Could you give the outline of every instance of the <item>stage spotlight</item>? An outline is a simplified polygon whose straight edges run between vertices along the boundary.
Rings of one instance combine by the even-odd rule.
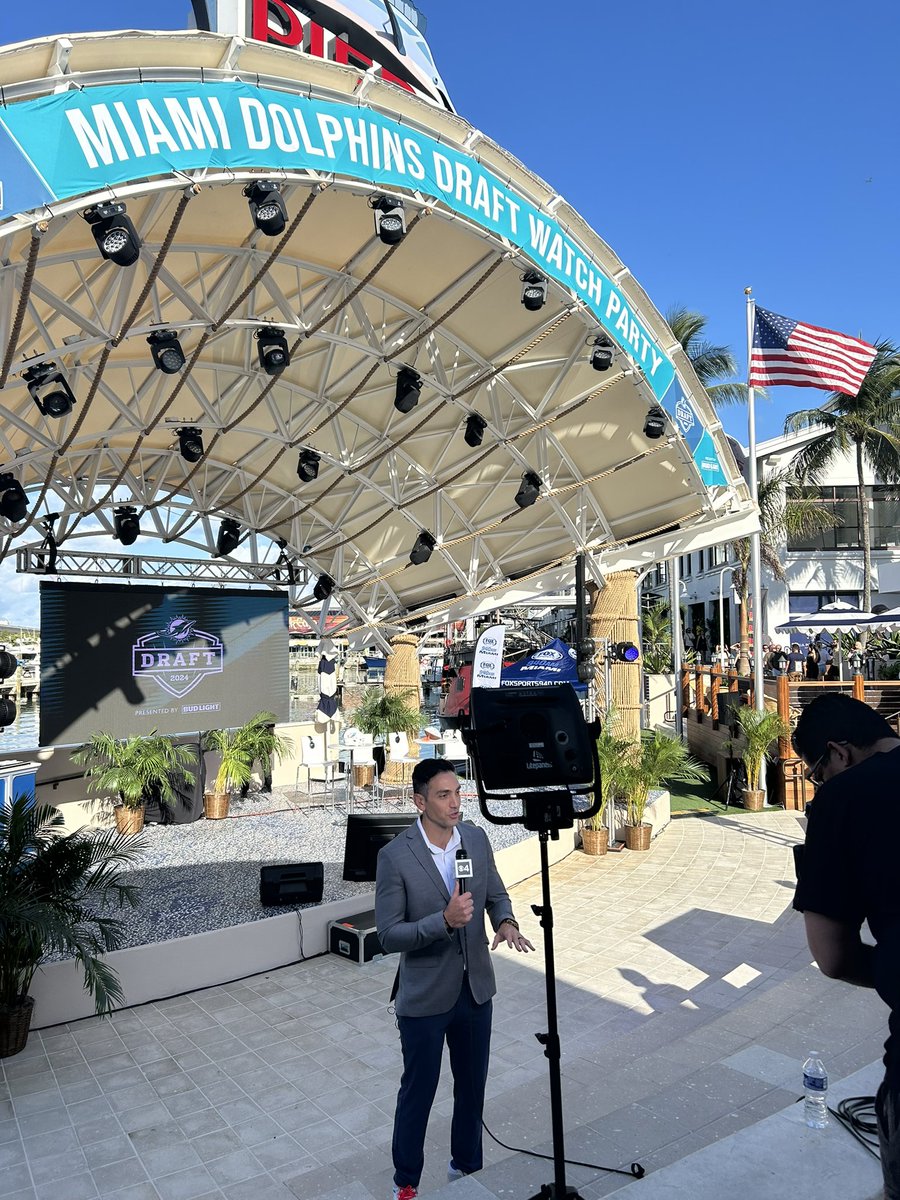
[[[91,226],[91,230],[102,256],[120,266],[131,266],[139,259],[141,242],[134,225],[126,213],[126,206],[121,203],[100,203],[85,211],[84,218]]]
[[[327,574],[323,574],[318,579],[313,590],[313,596],[318,601],[324,601],[330,597],[335,587],[335,582]]]
[[[648,411],[643,428],[644,435],[650,440],[656,440],[664,436],[666,429],[667,420],[665,411],[659,406],[655,406]]]
[[[382,242],[388,245],[394,245],[400,242],[405,236],[407,231],[403,200],[386,194],[370,197],[369,204],[374,211],[375,231]]]
[[[538,311],[544,306],[547,297],[548,285],[547,279],[537,271],[531,270],[522,275],[523,286],[521,296],[521,302],[528,311]]]
[[[297,468],[297,473],[300,480],[305,483],[314,481],[318,476],[320,464],[320,455],[311,449],[306,449],[300,452]]]
[[[140,523],[135,506],[129,505],[121,505],[114,510],[114,537],[125,546],[132,545],[140,534]]]
[[[239,524],[234,518],[224,518],[221,523],[216,540],[216,557],[224,556],[233,552],[239,544],[241,539],[241,529]]]
[[[637,662],[640,657],[640,653],[635,643],[624,641],[615,644],[611,644],[609,652],[611,660],[632,664]]]
[[[263,369],[268,375],[273,376],[280,374],[290,363],[287,340],[283,330],[276,327],[265,326],[257,329],[255,336],[258,342],[258,352],[260,364]]]
[[[52,363],[43,363],[34,366],[25,371],[23,375],[31,396],[42,415],[54,418],[60,418],[72,411],[75,401],[75,396],[58,367]]]
[[[589,683],[594,679],[595,667],[594,661],[596,653],[596,641],[592,638],[586,637],[577,642],[576,653],[576,667],[579,680],[583,683]]]
[[[28,502],[26,494],[20,482],[10,473],[0,474],[0,515],[10,522],[17,523],[23,520],[27,513]]]
[[[287,222],[287,209],[278,184],[270,180],[253,182],[243,189],[243,194],[248,200],[251,216],[256,228],[266,235],[273,236],[281,234],[285,229]]]
[[[405,367],[400,369],[397,378],[394,406],[400,412],[404,414],[409,413],[418,403],[422,386],[422,380],[418,373],[410,368]]]
[[[0,681],[13,677],[19,665],[16,656],[9,651],[3,645],[0,649]],[[17,708],[13,699],[0,697],[0,727],[5,727],[13,723],[17,716]]]
[[[473,412],[467,418],[466,423],[464,439],[466,443],[473,448],[482,445],[484,434],[487,424],[486,420],[477,413]]]
[[[430,558],[436,544],[436,539],[427,530],[421,530],[415,542],[409,557],[410,563],[414,565],[421,565],[427,562]]]
[[[532,506],[536,502],[541,488],[541,478],[534,472],[528,471],[523,474],[520,486],[515,496],[515,503],[522,509]]]
[[[173,330],[157,330],[148,336],[147,341],[151,348],[151,353],[155,367],[166,374],[174,374],[180,371],[186,360],[177,332]]]
[[[592,349],[590,357],[590,363],[593,369],[599,372],[604,372],[611,367],[613,360],[613,347],[609,339],[604,335],[599,335],[592,340]]]
[[[197,463],[203,456],[204,450],[201,429],[194,427],[183,427],[176,430],[179,441],[179,450],[182,457],[190,463]]]

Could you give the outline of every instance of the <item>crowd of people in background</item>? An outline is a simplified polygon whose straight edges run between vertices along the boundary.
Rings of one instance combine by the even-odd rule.
[[[805,653],[798,642],[786,644],[763,643],[763,672],[768,678],[786,674],[792,682],[807,681],[835,681],[839,679],[839,670],[834,658],[834,646],[817,637],[809,643]],[[740,654],[740,642],[724,646],[717,644],[711,649],[706,634],[698,630],[693,633],[684,635],[686,648],[693,651],[695,661],[703,665],[718,666],[724,662],[725,670],[736,668]]]

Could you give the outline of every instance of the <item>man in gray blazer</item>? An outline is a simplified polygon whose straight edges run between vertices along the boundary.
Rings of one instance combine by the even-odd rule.
[[[419,761],[413,773],[414,799],[420,818],[381,850],[378,857],[376,891],[376,925],[385,952],[401,952],[395,1004],[403,1056],[403,1073],[396,1107],[392,1148],[394,1167],[393,1200],[414,1200],[423,1168],[426,1127],[438,1083],[445,1039],[449,1050],[455,1092],[447,1179],[451,1181],[482,1168],[482,1113],[488,1068],[493,994],[497,991],[483,922],[486,913],[495,932],[491,950],[503,943],[522,952],[535,949],[519,930],[483,828],[461,822],[460,784],[453,765],[445,759]],[[471,865],[471,876],[460,881],[455,877],[458,850]]]

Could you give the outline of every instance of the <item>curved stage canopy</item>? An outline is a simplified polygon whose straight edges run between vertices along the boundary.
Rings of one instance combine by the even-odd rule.
[[[755,509],[710,404],[665,323],[610,249],[552,189],[458,117],[369,74],[293,51],[212,33],[123,33],[47,39],[0,50],[0,154],[5,165],[0,203],[1,470],[23,484],[29,509],[22,520],[13,499],[1,526],[5,552],[40,540],[42,518],[59,512],[54,531],[64,550],[114,527],[114,506],[135,505],[144,533],[214,554],[221,516],[236,518],[244,537],[236,556],[273,557],[279,538],[300,574],[292,599],[309,609],[315,580],[329,576],[354,628],[385,634],[415,616],[454,617],[572,583],[574,552],[583,550],[594,578],[741,535],[756,527]],[[82,214],[106,203],[125,206],[140,242],[138,261],[124,267],[101,257],[97,240],[122,221],[87,223]],[[256,229],[244,190],[255,181],[277,182],[288,216],[282,234]],[[392,243],[377,236],[372,202],[385,195],[403,200],[407,235]],[[172,375],[155,368],[148,339],[159,330],[175,332],[187,363]],[[280,347],[255,335],[282,330],[290,364],[266,374],[259,353]],[[545,304],[525,308],[522,277],[531,270],[547,280]],[[184,457],[184,429],[203,442],[200,458]],[[43,363],[59,374],[36,386]],[[647,416],[659,405],[665,417],[654,429]]]

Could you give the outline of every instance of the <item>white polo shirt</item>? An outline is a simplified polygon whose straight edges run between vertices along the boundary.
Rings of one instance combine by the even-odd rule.
[[[458,828],[454,828],[450,839],[446,848],[442,848],[432,843],[426,834],[420,817],[417,821],[418,828],[438,870],[444,880],[448,893],[452,895],[456,883],[455,870],[456,851],[461,845],[461,840]]]

